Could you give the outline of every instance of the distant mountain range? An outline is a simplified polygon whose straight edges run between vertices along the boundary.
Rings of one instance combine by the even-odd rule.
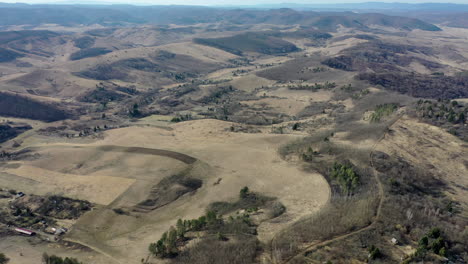
[[[231,9],[236,8],[259,9],[270,9],[289,8],[299,10],[337,10],[341,11],[364,10],[396,10],[400,11],[404,10],[409,11],[437,11],[468,12],[468,4],[444,3],[406,3],[396,2],[392,3],[376,2],[365,2],[361,3],[335,3],[331,4],[325,3],[308,4],[292,3],[245,5],[215,5],[210,7],[221,8],[226,8]],[[96,6],[106,7],[113,6],[159,6],[157,5],[148,5],[136,3],[130,5],[107,1],[65,1],[61,2],[56,2],[50,5],[58,6],[63,5]],[[20,7],[27,8],[45,6],[49,6],[42,4],[10,3],[0,3],[0,7]],[[165,7],[172,6],[185,6],[183,5],[164,5]]]
[[[363,2],[365,3],[322,4],[306,4],[286,3],[276,4],[254,5],[239,6],[243,8],[257,8],[268,9],[289,8],[299,10],[317,10],[340,11],[349,11],[372,10],[403,11],[401,10],[412,11],[446,11],[461,12],[468,11],[468,4],[440,3],[423,3],[419,4],[401,3],[396,2],[394,3],[372,2]]]
[[[328,11],[322,12],[286,8],[274,9],[219,8],[195,6],[147,6],[117,5],[36,5],[14,4],[1,4],[0,9],[0,26],[22,25],[58,24],[67,26],[99,24],[107,26],[122,26],[132,24],[181,24],[188,25],[200,23],[216,23],[220,22],[240,25],[264,23],[278,25],[298,25],[330,31],[336,30],[338,24],[346,27],[367,30],[372,26],[377,25],[405,30],[411,30],[416,29],[434,31],[441,30],[436,26],[416,18],[411,18],[399,16],[391,16],[375,13],[341,12]]]

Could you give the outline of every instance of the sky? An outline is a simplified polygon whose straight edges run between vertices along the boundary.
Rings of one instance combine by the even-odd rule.
[[[316,4],[325,3],[329,4],[334,3],[349,3],[372,2],[393,2],[416,3],[426,3],[430,2],[445,3],[451,3],[468,4],[468,0],[392,0],[388,1],[384,0],[289,0],[291,1],[285,0],[132,0],[84,0],[80,3],[90,3],[92,2],[107,3],[137,4],[156,5],[160,4],[167,5],[173,4],[178,5],[242,5],[269,4],[290,3],[307,4]],[[17,2],[34,4],[43,3],[71,3],[75,4],[80,2],[80,0],[25,0],[21,1],[15,0],[0,0],[0,2],[9,3],[13,3]]]

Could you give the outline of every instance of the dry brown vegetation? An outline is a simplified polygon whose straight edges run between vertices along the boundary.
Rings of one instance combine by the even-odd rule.
[[[61,10],[70,15],[66,26],[60,18],[41,25],[26,16],[29,25],[5,25],[0,35],[0,114],[4,120],[0,126],[0,219],[11,227],[0,224],[0,249],[15,263],[38,263],[43,253],[78,259],[84,263],[106,264],[115,263],[304,263],[406,263],[451,261],[458,264],[467,260],[467,164],[466,147],[467,84],[465,70],[468,65],[467,30],[435,26],[412,18],[397,18],[378,14],[301,12],[289,9],[273,10],[224,10],[199,8],[196,12],[189,7],[144,9],[117,6],[111,10],[103,7],[91,15],[81,16],[83,10]],[[68,227],[69,232],[55,239],[42,232],[46,226]],[[32,238],[20,236],[13,230],[15,226],[33,229],[39,234]]]

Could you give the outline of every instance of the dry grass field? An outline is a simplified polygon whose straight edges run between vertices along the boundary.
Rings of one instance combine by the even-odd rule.
[[[265,222],[259,228],[259,240],[266,242],[279,230],[291,223],[318,210],[327,203],[330,193],[327,183],[321,175],[302,171],[298,165],[291,164],[281,159],[276,151],[280,145],[297,138],[297,136],[266,134],[246,134],[228,132],[231,123],[213,120],[200,120],[171,125],[172,130],[150,127],[131,127],[112,130],[106,133],[103,139],[90,144],[44,144],[30,145],[31,150],[42,158],[29,161],[7,163],[2,171],[3,187],[21,189],[28,193],[43,195],[49,193],[63,194],[73,198],[84,199],[102,206],[87,214],[75,224],[66,239],[88,246],[120,260],[120,263],[137,263],[146,256],[146,245],[155,240],[178,218],[197,218],[209,204],[216,201],[229,201],[235,199],[243,185],[279,199],[287,207],[287,212],[273,222]],[[111,208],[130,207],[144,200],[151,187],[168,175],[175,174],[188,168],[190,174],[203,180],[203,186],[196,193],[186,196],[160,209],[135,216],[116,215]],[[186,154],[197,159],[196,163],[189,165],[172,157],[136,151],[124,152],[125,147],[144,146],[148,149],[162,149]],[[123,150],[101,147],[111,144],[115,146],[121,146]],[[222,179],[219,184],[213,185],[218,179]]]
[[[240,10],[207,16],[214,10],[200,11],[205,20],[199,21],[181,6],[181,15],[161,14],[151,23],[136,22],[139,18],[108,26],[96,22],[80,26],[51,23],[35,25],[4,25],[0,34],[0,95],[11,100],[0,109],[0,190],[0,251],[10,258],[9,264],[39,264],[43,253],[77,258],[85,264],[225,263],[222,254],[233,263],[283,264],[288,263],[443,263],[445,257],[454,263],[467,261],[468,159],[467,144],[463,139],[467,125],[468,105],[468,30],[442,26],[440,31],[425,22],[407,18],[396,22],[392,17],[355,13],[345,15],[308,17],[291,9],[247,11]],[[150,252],[149,245],[169,236],[176,226],[175,252]],[[54,210],[48,211],[37,205],[18,205],[21,197],[24,192],[26,199],[41,201]],[[65,210],[60,201],[82,206],[66,217],[54,211]],[[31,228],[38,233],[35,237],[20,236],[12,227]],[[56,237],[46,232],[51,226],[68,228],[67,233]],[[30,125],[13,138],[8,133],[12,128]],[[211,217],[217,226],[193,227]],[[226,206],[213,213],[208,210],[220,205]],[[278,214],[264,204],[277,206]],[[434,228],[440,228],[439,238],[433,232]]]
[[[445,193],[454,200],[460,202],[463,208],[468,208],[467,191],[464,187],[468,184],[466,176],[468,172],[466,150],[467,144],[439,128],[422,123],[410,118],[404,118],[393,124],[391,133],[378,145],[377,149],[393,155],[400,156],[409,161],[416,166],[420,166],[433,175],[447,184],[452,187]]]

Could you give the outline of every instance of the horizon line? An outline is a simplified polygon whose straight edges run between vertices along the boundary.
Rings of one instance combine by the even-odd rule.
[[[126,3],[120,2],[108,1],[102,0],[104,1],[72,1],[68,2],[64,1],[55,1],[38,3],[16,2],[13,3],[0,1],[0,5],[28,5],[32,6],[37,5],[97,5],[95,6],[106,5],[110,6],[115,5],[140,6],[190,6],[197,7],[195,6],[212,7],[239,7],[272,6],[313,6],[317,7],[322,5],[325,6],[334,6],[357,5],[371,4],[396,5],[408,5],[412,6],[425,5],[464,5],[468,6],[468,3],[449,2],[431,1],[419,3],[415,3],[394,1],[365,1],[328,3],[324,2],[312,3],[299,3],[295,2],[291,3],[273,3],[241,4],[242,3],[236,4],[173,4],[168,3],[166,4],[162,3],[132,2]]]

